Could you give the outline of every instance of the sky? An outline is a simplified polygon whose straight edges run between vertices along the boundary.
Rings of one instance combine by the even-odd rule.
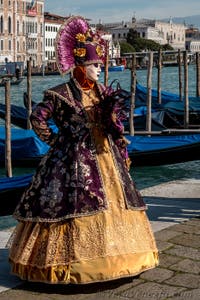
[[[152,19],[160,19],[174,17],[183,17],[196,15],[200,15],[200,0],[154,0],[98,0],[100,1],[92,0],[56,0],[45,0],[45,11],[63,16],[76,15],[80,15],[91,20],[92,23],[97,23],[102,22],[102,23],[127,21],[131,21],[131,19],[134,15],[137,19],[147,18]]]

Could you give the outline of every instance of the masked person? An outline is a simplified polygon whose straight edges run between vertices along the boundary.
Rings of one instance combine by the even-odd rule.
[[[68,82],[52,88],[45,91],[43,102],[37,104],[32,113],[31,120],[33,128],[40,138],[51,146],[50,150],[41,161],[29,186],[24,193],[14,213],[18,223],[12,236],[9,257],[13,273],[25,280],[50,283],[79,284],[111,280],[135,275],[154,267],[158,264],[158,252],[148,219],[145,211],[146,207],[129,174],[129,162],[126,146],[126,141],[123,136],[123,128],[121,120],[120,102],[115,92],[98,83],[101,68],[101,64],[105,62],[106,50],[105,42],[98,33],[94,33],[85,19],[80,16],[74,16],[69,18],[59,31],[55,44],[58,67],[62,75],[71,71],[73,75]],[[58,129],[57,134],[52,130],[47,121],[52,118]]]

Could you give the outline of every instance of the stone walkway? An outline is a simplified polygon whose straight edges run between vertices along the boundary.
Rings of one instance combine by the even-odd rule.
[[[139,300],[195,300],[200,299],[200,218],[193,218],[188,221],[169,227],[155,233],[156,239],[160,254],[160,263],[158,267],[154,269],[145,272],[136,277],[96,284],[81,285],[77,286],[70,285],[66,286],[60,285],[49,285],[34,283],[22,283],[14,288],[0,293],[0,299],[5,300],[19,299],[20,300],[74,300],[72,299],[81,300],[126,300],[130,299]]]

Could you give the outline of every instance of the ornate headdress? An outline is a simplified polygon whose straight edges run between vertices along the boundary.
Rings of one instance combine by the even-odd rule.
[[[61,74],[63,75],[73,70],[75,66],[82,65],[86,65],[94,63],[104,63],[106,58],[106,42],[101,36],[98,32],[93,32],[90,27],[87,21],[83,17],[79,16],[73,16],[68,18],[66,22],[61,26],[57,34],[55,46],[56,55],[58,68]]]

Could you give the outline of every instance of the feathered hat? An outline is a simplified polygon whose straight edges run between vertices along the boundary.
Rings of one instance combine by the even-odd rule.
[[[101,36],[98,32],[93,32],[88,23],[83,17],[79,16],[73,16],[68,18],[66,22],[61,26],[57,34],[55,46],[57,65],[62,76],[74,69],[78,65],[86,65],[96,63],[105,63],[107,53],[106,52],[106,42]]]

